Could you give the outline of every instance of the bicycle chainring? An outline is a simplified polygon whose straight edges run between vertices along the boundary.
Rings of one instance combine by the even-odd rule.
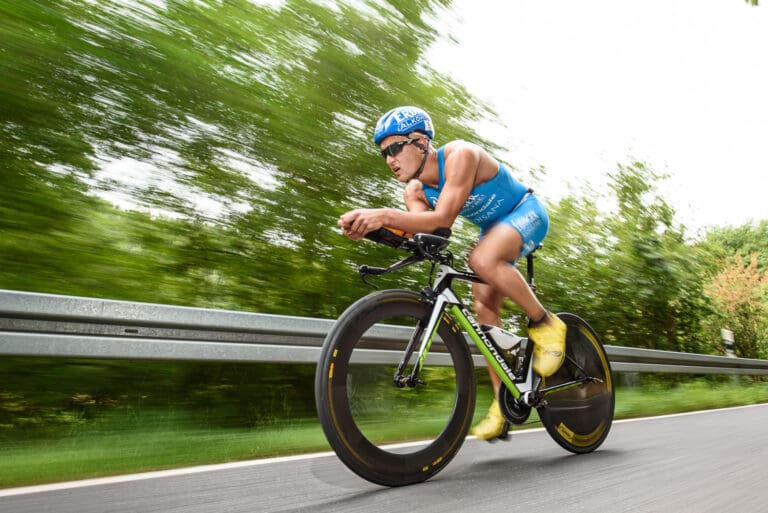
[[[522,403],[515,399],[511,392],[502,383],[499,393],[499,401],[501,410],[504,417],[511,423],[519,425],[524,423],[528,418],[531,411],[531,407]]]

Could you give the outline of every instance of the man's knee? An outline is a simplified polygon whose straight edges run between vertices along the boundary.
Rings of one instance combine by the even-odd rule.
[[[496,264],[495,260],[490,258],[483,252],[476,249],[470,253],[468,260],[468,265],[472,271],[482,277],[487,276]]]

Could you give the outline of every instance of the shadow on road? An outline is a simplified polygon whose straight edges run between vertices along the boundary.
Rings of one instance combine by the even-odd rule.
[[[615,465],[625,457],[625,451],[613,449],[602,449],[590,454],[578,455],[562,452],[545,451],[540,455],[516,455],[514,451],[498,450],[489,457],[484,447],[469,445],[462,450],[462,455],[455,460],[442,472],[430,480],[420,484],[396,488],[384,487],[367,482],[350,471],[339,461],[334,458],[323,458],[313,462],[311,474],[327,487],[323,494],[327,500],[319,499],[313,506],[311,511],[373,511],[387,504],[397,509],[408,503],[408,496],[423,495],[444,504],[455,499],[466,500],[470,497],[481,497],[485,494],[512,493],[516,490],[538,488],[544,483],[556,483],[571,472],[581,472],[594,465],[602,467]]]

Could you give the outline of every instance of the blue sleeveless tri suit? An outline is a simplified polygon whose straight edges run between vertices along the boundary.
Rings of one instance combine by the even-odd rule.
[[[520,256],[525,256],[534,251],[546,236],[549,225],[548,216],[544,207],[529,189],[513,177],[508,168],[499,162],[499,170],[493,178],[474,187],[460,213],[461,216],[481,228],[481,238],[494,226],[500,223],[509,224],[522,235],[523,245]],[[437,152],[438,157],[439,183],[437,188],[422,184],[423,190],[430,205],[434,210],[445,182],[444,171],[445,162],[443,146]]]

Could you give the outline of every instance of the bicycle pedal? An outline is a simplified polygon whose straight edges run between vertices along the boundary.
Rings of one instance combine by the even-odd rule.
[[[511,426],[509,422],[505,421],[503,427],[501,434],[500,434],[495,438],[490,440],[491,442],[500,441],[508,441],[511,439],[509,431]]]

